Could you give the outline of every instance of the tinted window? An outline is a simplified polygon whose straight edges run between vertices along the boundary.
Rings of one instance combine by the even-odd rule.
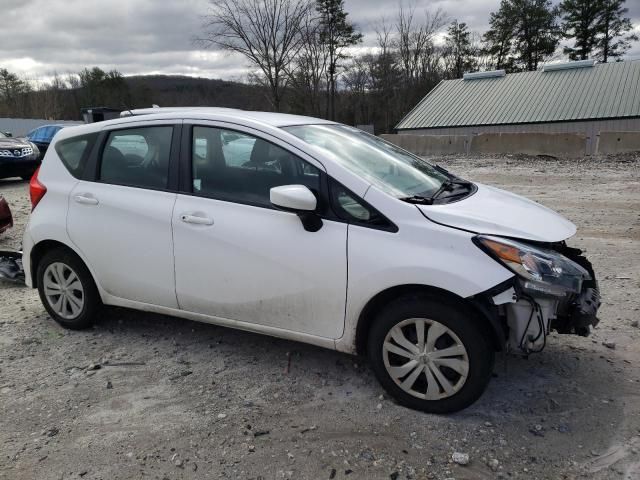
[[[47,142],[51,142],[56,133],[60,130],[61,130],[62,127],[56,126],[52,126],[54,127],[49,127],[46,132],[46,140]]]
[[[43,135],[45,128],[41,127],[34,130],[28,134],[28,138],[33,141],[42,141],[44,137]]]
[[[224,200],[261,206],[270,206],[270,189],[276,186],[295,184],[305,185],[313,191],[319,192],[320,171],[316,168],[281,147],[259,138],[239,132],[209,127],[193,127],[192,156],[193,192]]]
[[[55,132],[55,127],[47,127],[42,129],[42,132],[41,137],[44,142],[50,142]]]
[[[167,126],[156,126],[114,131],[110,133],[102,153],[100,168],[100,182],[157,189],[167,189],[170,153],[173,131],[173,127]]]
[[[81,177],[83,173],[87,158],[97,138],[98,133],[69,138],[61,141],[55,144],[55,149],[62,162],[72,175],[77,178]]]

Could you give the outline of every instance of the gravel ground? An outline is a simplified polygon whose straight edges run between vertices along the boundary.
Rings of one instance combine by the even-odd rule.
[[[575,161],[513,157],[476,159],[446,158],[440,162],[464,177],[505,188],[527,196],[561,212],[579,226],[578,235],[569,243],[585,248],[600,277],[603,300],[600,325],[590,338],[551,335],[545,352],[527,359],[498,357],[493,380],[483,398],[469,409],[451,416],[428,415],[397,406],[378,385],[364,360],[306,345],[163,316],[109,309],[93,329],[81,332],[64,331],[47,316],[34,290],[0,283],[0,479],[188,479],[192,478],[293,479],[530,479],[639,479],[640,471],[640,157],[630,157]],[[27,183],[0,180],[0,193],[9,200],[16,218],[16,227],[0,238],[0,249],[17,247],[29,212]]]

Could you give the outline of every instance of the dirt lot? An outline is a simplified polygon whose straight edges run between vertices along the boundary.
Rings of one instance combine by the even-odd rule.
[[[402,408],[387,398],[363,360],[301,344],[155,315],[109,309],[95,329],[83,332],[66,332],[48,318],[34,290],[0,284],[0,479],[179,479],[183,478],[432,479],[640,479],[640,156],[614,159],[567,161],[517,158],[447,159],[441,162],[462,176],[522,193],[562,213],[578,225],[579,233],[570,243],[585,248],[600,277],[603,297],[600,326],[590,338],[552,335],[545,353],[525,359],[498,359],[493,380],[480,402],[453,416],[432,416]],[[29,209],[25,182],[0,181],[0,193],[10,201],[18,223],[11,233],[0,238],[0,248],[18,247]],[[450,461],[454,452],[469,453],[470,463],[464,467]]]

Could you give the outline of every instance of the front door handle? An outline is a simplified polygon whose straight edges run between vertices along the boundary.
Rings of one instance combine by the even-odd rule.
[[[207,217],[190,214],[181,214],[181,220],[186,223],[201,225],[213,225],[214,223],[213,219]]]
[[[74,196],[74,199],[77,203],[87,205],[98,205],[99,203],[98,199],[94,197],[89,194],[79,194]]]

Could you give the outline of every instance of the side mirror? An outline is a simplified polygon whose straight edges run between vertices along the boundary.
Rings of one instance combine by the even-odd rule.
[[[12,132],[3,132],[6,137],[10,137],[14,136],[12,134]]]
[[[270,188],[270,201],[276,208],[294,213],[298,215],[306,231],[314,232],[318,231],[322,226],[322,220],[315,212],[317,205],[317,200],[314,194],[305,185],[287,185]]]

